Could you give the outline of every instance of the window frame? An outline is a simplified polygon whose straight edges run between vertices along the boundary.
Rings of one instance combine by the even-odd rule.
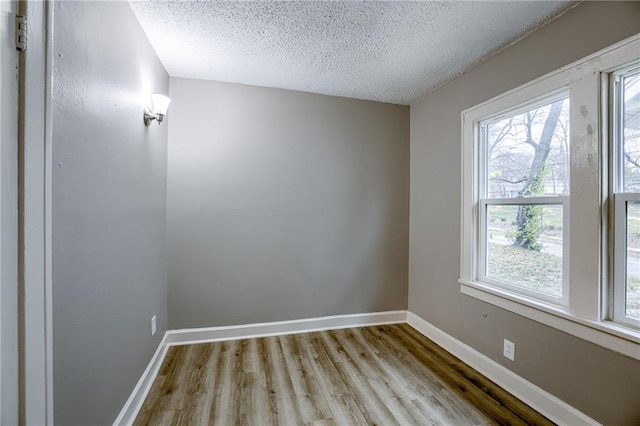
[[[609,89],[603,79],[609,73],[639,58],[640,38],[638,34],[562,68],[462,112],[461,123],[462,142],[461,195],[460,289],[462,293],[550,326],[573,335],[640,360],[640,331],[614,319],[612,313],[613,238],[611,206],[614,202],[611,190],[612,170],[609,139]],[[480,172],[478,135],[480,122],[527,104],[534,104],[564,90],[569,92],[571,132],[570,153],[570,208],[564,220],[570,222],[568,245],[569,255],[562,261],[568,261],[568,278],[567,304],[554,304],[485,282],[478,273],[480,242],[480,192],[477,184]]]
[[[489,198],[487,194],[488,190],[488,176],[489,158],[487,150],[487,126],[497,121],[561,100],[569,98],[569,91],[565,89],[553,90],[548,96],[541,95],[533,102],[527,102],[497,113],[478,121],[475,127],[474,144],[478,145],[478,173],[477,177],[478,193],[478,224],[477,280],[488,285],[494,286],[537,300],[555,305],[566,306],[568,302],[569,280],[569,227],[570,195],[559,196],[513,197]],[[488,231],[486,219],[487,205],[562,205],[563,212],[562,297],[556,297],[511,283],[487,276],[488,251],[487,246],[488,240],[487,235]]]
[[[624,142],[621,137],[621,130],[623,126],[622,114],[624,101],[620,82],[626,75],[640,72],[640,59],[622,66],[617,69],[605,74],[604,79],[608,80],[608,108],[610,147],[611,186],[610,190],[612,199],[613,237],[611,245],[612,249],[612,285],[608,292],[610,296],[609,307],[609,318],[617,323],[640,329],[640,320],[626,315],[627,256],[627,208],[629,203],[640,203],[640,192],[626,192],[624,188],[625,181],[624,176]]]

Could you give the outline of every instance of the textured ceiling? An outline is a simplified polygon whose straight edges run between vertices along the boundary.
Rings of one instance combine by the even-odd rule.
[[[567,1],[436,2],[318,1],[260,2],[178,1],[130,1],[131,6],[164,65],[171,76],[231,82],[402,104],[408,104],[440,86],[556,16],[571,6]]]

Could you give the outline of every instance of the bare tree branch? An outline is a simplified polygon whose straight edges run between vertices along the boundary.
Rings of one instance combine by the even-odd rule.
[[[526,176],[522,178],[523,179],[513,181],[508,179],[503,178],[495,177],[490,178],[489,180],[505,182],[511,184],[518,184],[527,181],[527,177]]]
[[[489,154],[491,154],[496,146],[509,134],[512,128],[513,118],[510,118],[507,123],[499,132],[497,136],[495,141],[490,145],[489,150]]]
[[[629,154],[625,152],[625,159],[633,165],[638,168],[640,168],[640,161],[637,160],[639,159],[634,160]]]

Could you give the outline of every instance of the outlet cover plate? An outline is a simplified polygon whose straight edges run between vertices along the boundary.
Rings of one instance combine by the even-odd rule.
[[[515,359],[515,343],[512,342],[506,339],[504,339],[504,343],[503,354],[504,356],[512,361],[516,360]]]

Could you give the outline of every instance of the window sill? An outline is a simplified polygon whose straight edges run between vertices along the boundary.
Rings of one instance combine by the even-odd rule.
[[[640,332],[630,329],[608,321],[599,322],[581,318],[572,314],[565,309],[546,304],[505,290],[495,288],[478,282],[468,281],[460,279],[461,292],[466,295],[472,297],[530,319],[541,323],[635,359],[640,361]]]

